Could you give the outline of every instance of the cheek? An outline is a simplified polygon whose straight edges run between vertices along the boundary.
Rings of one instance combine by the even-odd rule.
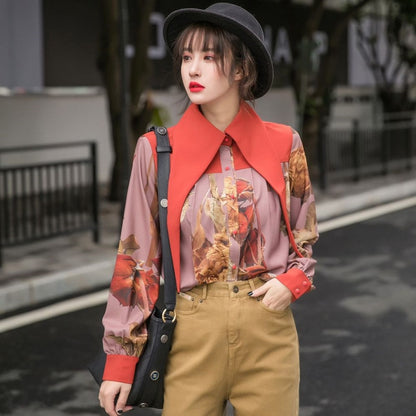
[[[186,72],[184,67],[182,64],[181,69],[181,78],[184,85],[185,83],[184,80],[185,82]]]
[[[224,83],[225,76],[223,75],[222,71],[213,66],[211,70],[210,75],[211,79],[218,85],[220,86],[221,85]]]
[[[217,82],[218,84],[221,88],[226,89],[230,88],[232,84],[231,80],[221,73],[217,77]]]
[[[215,67],[217,68],[213,69],[213,74],[212,74],[218,84],[219,85],[223,87],[230,87],[233,81],[229,75],[229,69],[226,65],[225,70],[225,74],[220,67]]]

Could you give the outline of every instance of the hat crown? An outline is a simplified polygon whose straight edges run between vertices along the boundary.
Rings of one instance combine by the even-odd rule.
[[[244,26],[250,31],[256,35],[261,41],[264,41],[264,33],[262,27],[253,15],[243,8],[237,5],[228,3],[220,2],[221,3],[216,3],[206,8],[206,12],[214,13],[222,16],[227,17],[235,21],[239,24]]]

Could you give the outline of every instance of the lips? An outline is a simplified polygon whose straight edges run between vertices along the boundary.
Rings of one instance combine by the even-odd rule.
[[[205,87],[200,84],[196,82],[190,82],[189,86],[189,90],[192,92],[198,92],[202,91]]]

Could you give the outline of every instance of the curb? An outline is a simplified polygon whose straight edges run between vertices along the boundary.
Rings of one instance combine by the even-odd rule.
[[[68,296],[109,285],[109,279],[113,272],[114,260],[94,263],[85,266],[79,267],[56,273],[52,273],[25,281],[13,284],[0,288],[0,315],[15,311],[20,308],[33,307],[42,303],[63,298]]]
[[[353,195],[336,198],[329,200],[317,205],[318,222],[326,221],[344,215],[353,213],[364,209],[369,208],[414,196],[416,196],[416,179],[413,179],[393,184],[382,187],[378,187],[372,190]]]

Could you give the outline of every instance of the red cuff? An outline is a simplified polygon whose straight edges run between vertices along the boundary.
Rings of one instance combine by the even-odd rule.
[[[136,365],[139,359],[139,358],[134,356],[120,355],[107,355],[107,358],[103,376],[103,380],[108,380],[121,382],[129,384],[132,384],[134,377]]]
[[[292,293],[292,301],[299,299],[303,295],[311,290],[311,286],[312,286],[310,281],[307,277],[304,272],[299,269],[294,267],[294,268],[288,270],[286,273],[276,276],[276,278],[288,288]]]

